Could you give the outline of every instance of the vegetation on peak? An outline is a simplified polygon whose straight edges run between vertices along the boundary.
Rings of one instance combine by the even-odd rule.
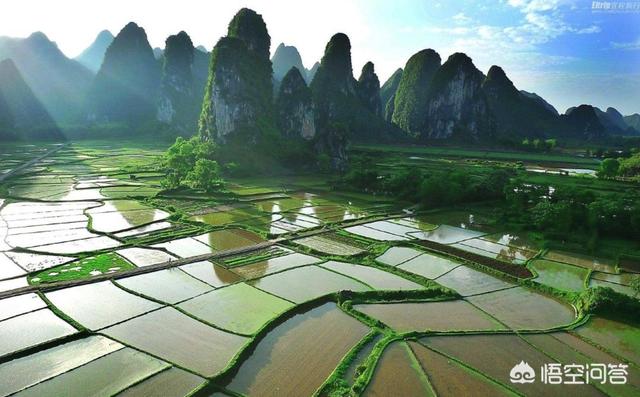
[[[250,9],[246,8],[242,8],[235,15],[229,24],[227,36],[237,38],[244,42],[248,50],[255,53],[257,57],[264,59],[269,59],[270,39],[266,25],[261,15]]]
[[[410,57],[406,64],[398,85],[394,101],[394,109],[392,118],[392,122],[405,131],[411,136],[416,137],[424,130],[428,96],[427,96],[433,77],[440,66],[441,60],[437,52],[431,49],[426,49],[418,52]]]

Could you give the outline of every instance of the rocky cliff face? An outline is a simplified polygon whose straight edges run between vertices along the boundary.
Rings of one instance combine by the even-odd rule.
[[[380,95],[383,113],[385,121],[391,122],[393,114],[394,108],[395,95],[397,90],[403,73],[403,69],[399,67],[392,75],[382,86],[380,91]]]
[[[277,81],[281,82],[285,76],[291,69],[293,67],[297,68],[299,72],[306,81],[306,71],[302,63],[301,57],[296,47],[292,46],[288,46],[281,42],[278,47],[277,47],[271,60],[273,67],[273,76]]]
[[[107,30],[103,30],[98,35],[92,44],[74,59],[86,67],[94,73],[97,73],[103,61],[106,50],[113,41],[114,37],[111,32]]]
[[[189,36],[183,31],[176,35],[169,36],[166,41],[163,59],[160,95],[157,113],[157,119],[162,122],[173,125],[179,130],[186,133],[194,133],[199,112],[198,104],[201,99],[201,94],[194,80],[193,68],[195,49]]]
[[[317,72],[311,84],[311,88],[316,109],[316,127],[319,135],[318,144],[319,150],[324,151],[329,156],[334,167],[343,168],[346,164],[346,151],[339,145],[346,144],[347,136],[352,135],[358,130],[354,122],[363,109],[356,91],[357,83],[353,77],[350,51],[351,47],[349,38],[344,33],[336,33],[329,41]]]
[[[0,62],[0,140],[18,139],[31,140],[53,139],[58,140],[64,139],[53,119],[25,82],[12,60],[7,59]]]
[[[276,102],[278,128],[284,136],[291,139],[302,138],[308,141],[314,138],[316,133],[315,124],[315,114],[311,91],[307,86],[300,72],[296,67],[292,67],[282,80]]]
[[[154,57],[144,29],[132,22],[122,29],[107,50],[101,67],[88,94],[87,102],[88,108],[87,117],[90,121],[105,122],[121,122],[135,125],[155,118],[158,89],[160,85],[160,66]]]
[[[428,139],[440,139],[452,137],[466,139],[470,138],[475,139],[490,135],[493,127],[485,95],[481,87],[485,76],[475,67],[469,57],[461,53],[455,53],[441,66],[433,77],[429,88],[426,111],[426,128],[421,137]]]
[[[382,116],[382,108],[380,94],[380,82],[374,70],[374,64],[371,62],[367,62],[363,67],[358,82],[358,95],[362,103],[370,112],[379,117]]]
[[[235,141],[239,143],[255,143],[275,129],[272,101],[272,70],[269,54],[270,38],[263,20],[260,15],[249,9],[242,9],[234,17],[229,25],[228,35],[220,39],[212,52],[210,73],[199,123],[200,134],[205,139],[212,139],[220,143]]]
[[[440,57],[434,50],[426,49],[415,54],[408,60],[401,77],[395,97],[393,108],[392,122],[405,131],[412,137],[418,137],[426,132],[427,97],[431,84],[433,78],[441,63]]]

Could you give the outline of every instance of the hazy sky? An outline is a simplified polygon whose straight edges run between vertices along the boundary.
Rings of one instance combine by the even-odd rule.
[[[99,30],[108,29],[115,34],[130,20],[145,28],[152,46],[163,47],[166,36],[185,29],[195,43],[211,49],[219,37],[225,34],[228,22],[239,8],[246,6],[263,15],[272,39],[272,50],[281,42],[298,47],[307,68],[320,59],[327,41],[336,31],[344,32],[351,38],[354,73],[357,78],[364,63],[371,59],[382,82],[414,53],[424,48],[434,48],[445,59],[454,52],[463,51],[473,58],[475,65],[485,73],[493,63],[502,66],[518,88],[539,93],[562,112],[568,107],[588,102],[603,108],[614,106],[624,113],[640,112],[640,0],[594,2],[582,0],[439,0],[262,0],[214,1],[118,0],[102,1],[80,0],[21,0],[3,3],[0,15],[0,35],[23,37],[34,31],[42,31],[69,56],[75,56],[90,44]],[[617,9],[594,9],[599,4]]]

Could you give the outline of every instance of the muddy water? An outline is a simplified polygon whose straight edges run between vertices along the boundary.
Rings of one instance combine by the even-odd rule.
[[[588,274],[588,270],[583,268],[557,262],[542,260],[535,260],[529,265],[539,274],[535,281],[561,290],[572,291],[582,291],[585,287],[585,280]]]
[[[301,303],[323,295],[343,290],[361,291],[370,289],[363,284],[349,278],[315,266],[308,266],[290,270],[255,280],[251,284],[257,287],[275,295],[297,303]]]
[[[414,303],[388,303],[356,305],[356,309],[376,319],[380,320],[398,332],[419,331],[429,330],[434,331],[457,331],[504,329],[500,324],[464,300],[451,301]]]
[[[410,290],[423,289],[424,287],[414,282],[401,277],[373,267],[334,261],[330,261],[320,265],[320,266],[341,274],[343,274],[361,281],[375,289],[382,290]]]
[[[206,325],[170,307],[166,307],[109,328],[105,329],[103,333],[126,344],[184,367],[206,377],[214,376],[224,369],[232,358],[249,339],[243,337],[224,332]]]
[[[116,280],[116,283],[128,289],[138,293],[170,304],[174,304],[212,290],[214,288],[197,279],[192,277],[183,271],[177,268],[172,268]]]
[[[216,290],[189,300],[180,304],[180,308],[198,318],[224,329],[243,334],[252,334],[262,327],[265,323],[293,306],[291,303],[259,290],[244,283],[240,283]]]
[[[426,253],[409,260],[399,265],[398,268],[431,279],[435,279],[452,270],[461,265],[460,264],[447,259],[428,254]]]
[[[400,264],[408,261],[422,254],[422,252],[412,248],[404,247],[391,247],[381,255],[375,259],[376,261],[393,266],[396,266]]]
[[[426,372],[433,387],[438,396],[445,397],[472,396],[483,397],[506,396],[514,396],[514,394],[502,386],[474,372],[467,369],[447,358],[415,342],[409,342],[409,345],[418,360]]]
[[[20,315],[0,322],[0,352],[0,356],[19,351],[37,345],[75,333],[76,329],[58,317],[49,309],[41,309],[36,311]]]
[[[559,397],[571,396],[582,397],[603,395],[590,385],[546,385],[539,381],[533,383],[523,384],[510,383],[510,370],[517,364],[523,361],[527,363],[538,373],[540,368],[547,363],[554,362],[554,360],[540,352],[516,335],[459,335],[457,336],[442,336],[426,337],[421,340],[426,346],[443,353],[454,357],[484,374],[496,380],[517,390],[525,395]]]
[[[185,265],[179,267],[181,269],[192,276],[215,287],[219,287],[237,282],[238,281],[242,280],[242,278],[236,274],[220,266],[208,261],[201,261],[192,263]]]
[[[373,377],[362,395],[367,397],[374,396],[386,397],[387,396],[435,396],[425,375],[405,342],[394,342],[386,348],[377,364]]]
[[[294,316],[272,330],[258,344],[250,357],[241,364],[238,372],[227,386],[231,390],[249,395],[286,397],[287,396],[305,396],[312,395],[334,369],[345,354],[368,332],[368,327],[339,310],[334,303],[329,303]]]
[[[493,316],[513,329],[546,329],[568,325],[576,318],[573,308],[551,298],[532,292],[521,287],[499,291],[467,298],[472,303]]]
[[[626,324],[597,317],[591,319],[585,326],[579,327],[576,331],[579,335],[584,337],[614,353],[619,355],[637,364],[640,364],[640,329],[630,326]]]

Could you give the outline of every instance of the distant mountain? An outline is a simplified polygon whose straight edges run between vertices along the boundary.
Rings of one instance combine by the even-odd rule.
[[[545,137],[554,135],[561,131],[560,119],[555,109],[540,97],[534,94],[519,92],[500,67],[494,65],[490,68],[482,86],[489,105],[489,110],[494,118],[496,134],[504,138],[515,137]]]
[[[535,93],[524,91],[526,90],[520,90],[519,92],[523,95],[529,98],[534,100],[539,104],[546,108],[549,111],[557,116],[559,116],[559,114],[556,108],[545,100],[545,99]]]
[[[77,109],[81,109],[84,97],[93,77],[90,71],[78,62],[67,58],[59,49],[55,43],[51,41],[41,32],[37,32],[25,39],[19,39],[4,37],[0,37],[0,60],[12,59],[29,87],[56,121],[69,121],[80,115]]]
[[[195,83],[193,68],[195,49],[191,40],[187,33],[182,31],[176,35],[169,36],[166,40],[165,52],[162,58],[162,72],[160,94],[157,113],[157,120],[174,126],[183,133],[195,133],[202,99],[201,87]]]
[[[78,56],[74,59],[86,67],[94,73],[97,73],[103,61],[106,50],[113,41],[114,37],[111,32],[107,30],[103,30],[98,35],[92,44],[87,48]]]
[[[387,81],[383,84],[381,88],[380,93],[381,102],[385,120],[390,122],[393,114],[394,109],[394,105],[395,95],[401,79],[404,70],[400,68],[395,71]]]
[[[203,46],[197,46],[194,52],[194,58],[192,68],[194,78],[194,82],[196,91],[201,98],[204,97],[204,91],[207,81],[209,72],[210,54]],[[200,111],[201,102],[198,106],[198,111]]]
[[[0,92],[0,141],[4,141],[13,140],[17,139],[17,133],[15,129],[15,123],[8,103],[4,97],[1,89]]]
[[[87,97],[87,117],[90,122],[120,122],[132,125],[155,119],[158,88],[160,84],[160,66],[155,58],[144,29],[131,22],[121,30],[107,50],[101,68],[97,74]]]
[[[160,59],[163,55],[164,54],[164,50],[158,47],[154,47],[156,48],[153,48],[153,53],[154,57],[156,60],[160,60]]]
[[[64,139],[56,124],[43,105],[35,96],[23,79],[20,73],[11,59],[6,59],[0,62],[0,140],[18,139],[31,140],[53,139],[58,140]]]
[[[627,127],[622,118],[622,115],[612,108],[608,108],[607,112],[603,111],[597,107],[593,107],[594,111],[605,131],[610,134],[619,135],[625,135]]]
[[[306,72],[303,65],[301,57],[296,47],[292,46],[288,46],[281,42],[276,49],[272,58],[271,59],[273,70],[273,77],[278,81],[282,81],[282,80],[292,67],[296,67],[303,78],[306,79]]]
[[[358,95],[363,105],[371,112],[378,117],[382,117],[382,106],[380,96],[380,82],[374,70],[374,64],[371,62],[367,62],[363,67],[358,82]]]
[[[626,116],[624,116],[624,120],[627,126],[632,128],[639,133],[640,133],[640,114],[636,113],[634,113],[634,114]]]
[[[577,107],[569,108],[565,114],[561,116],[561,120],[564,122],[565,134],[577,138],[592,139],[601,138],[607,135],[607,131],[601,122],[594,107],[590,105],[583,104]]]
[[[306,81],[308,85],[310,85],[317,71],[320,66],[320,62],[315,62],[313,66],[309,69],[305,69],[306,71]]]
[[[276,110],[277,123],[283,136],[294,140],[301,138],[308,141],[314,138],[316,133],[315,126],[315,111],[311,91],[304,80],[298,68],[294,66],[289,71],[284,77],[281,83],[275,104]]]
[[[493,136],[492,116],[488,108],[488,103],[482,85],[485,78],[482,72],[477,69],[470,58],[465,53],[453,53],[435,73],[429,87],[427,98],[426,127],[422,134],[422,138],[431,139],[453,138],[466,140],[471,139],[487,138]]]

